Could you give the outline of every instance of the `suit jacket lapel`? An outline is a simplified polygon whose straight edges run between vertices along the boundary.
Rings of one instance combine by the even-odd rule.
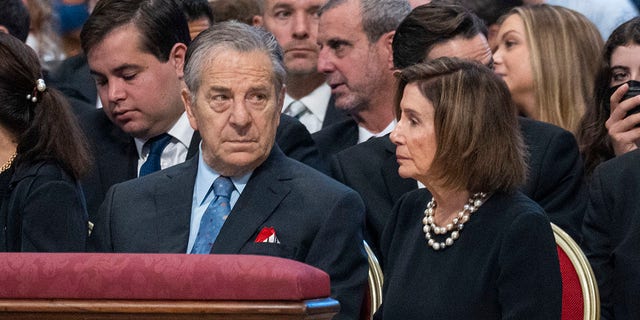
[[[196,155],[199,150],[199,145],[201,141],[201,137],[198,131],[194,131],[188,150],[186,159],[189,159]]]
[[[127,160],[122,162],[129,164],[125,167],[118,167],[115,169],[120,169],[112,176],[119,177],[117,182],[121,182],[127,180],[135,178],[138,176],[138,159],[139,157],[136,149],[134,139],[127,135],[122,136],[123,132],[121,130],[114,126],[113,135],[115,140],[123,146],[120,150],[125,150],[123,154]],[[191,159],[198,153],[201,137],[198,131],[194,131],[187,153],[186,159]],[[114,150],[111,147],[110,150]],[[116,158],[119,155],[115,155]]]
[[[185,162],[183,166],[174,168],[182,168],[182,171],[170,170],[169,173],[162,171],[164,175],[156,185],[154,204],[155,206],[154,210],[158,213],[158,217],[155,222],[158,247],[158,252],[175,252],[186,253],[190,229],[190,222],[193,192],[197,171],[198,157],[193,157]]]
[[[125,134],[118,128],[114,126],[112,134],[113,138],[120,146],[119,148],[106,148],[105,152],[112,152],[113,154],[106,159],[111,159],[115,163],[122,163],[127,165],[117,166],[111,166],[108,170],[103,172],[108,178],[103,180],[109,181],[104,193],[111,185],[138,177],[138,155],[133,138]],[[195,130],[188,150],[186,159],[192,159],[198,152],[201,139],[200,135],[198,131]],[[113,153],[116,150],[118,153]]]
[[[340,122],[345,120],[349,118],[349,115],[343,111],[335,107],[335,96],[331,95],[325,114],[324,120],[322,124],[322,129],[332,124]]]
[[[221,253],[228,254],[239,253],[244,244],[252,241],[261,224],[272,215],[277,207],[290,191],[289,186],[282,182],[291,178],[287,173],[279,169],[279,164],[285,157],[279,147],[274,146],[268,159],[254,171],[249,181],[224,224],[212,249],[212,253]]]
[[[132,137],[120,130],[117,126],[113,125],[110,134],[115,147],[105,146],[104,148],[98,147],[104,154],[99,158],[109,161],[99,161],[98,164],[105,167],[100,172],[105,193],[111,185],[135,178],[137,177],[137,164],[138,156],[134,141]]]
[[[332,140],[328,150],[331,155],[339,152],[357,144],[359,137],[358,125],[356,121],[351,118],[339,124],[335,127],[331,127],[334,129]]]
[[[394,203],[404,194],[417,188],[417,182],[413,179],[403,179],[398,173],[399,166],[396,160],[395,153],[396,146],[390,141],[388,134],[384,138],[385,149],[387,152],[387,157],[384,162],[381,169],[382,173],[389,195]]]
[[[344,142],[342,150],[346,149],[349,147],[354,146],[358,144],[359,136],[359,132],[358,125],[356,121],[352,119],[348,119],[352,121],[350,121],[346,129],[345,128],[345,133],[343,136]]]

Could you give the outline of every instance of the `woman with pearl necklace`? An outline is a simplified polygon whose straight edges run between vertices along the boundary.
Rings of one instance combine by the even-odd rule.
[[[418,179],[426,187],[404,195],[395,206],[381,238],[384,278],[383,303],[373,319],[560,319],[562,289],[560,272],[555,242],[549,221],[542,208],[517,190],[525,179],[526,169],[523,143],[519,132],[515,109],[506,86],[491,70],[480,64],[451,58],[439,58],[424,64],[418,64],[401,70],[396,107],[400,120],[389,138],[397,145],[396,154],[401,177]]]

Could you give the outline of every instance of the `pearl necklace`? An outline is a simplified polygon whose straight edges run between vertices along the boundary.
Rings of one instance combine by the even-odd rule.
[[[5,164],[0,167],[0,173],[4,172],[5,171],[11,167],[17,155],[17,153],[14,153]]]
[[[424,213],[425,216],[422,221],[423,223],[423,231],[428,244],[432,249],[437,251],[453,245],[454,241],[458,239],[461,231],[463,229],[464,225],[469,219],[470,214],[474,213],[485,201],[488,195],[489,194],[481,192],[473,194],[469,199],[468,203],[464,205],[463,209],[452,220],[452,222],[443,227],[436,225],[434,216],[437,205],[434,198],[428,203]],[[449,232],[452,233],[443,242],[439,242],[433,239],[432,233],[436,235],[443,235]]]

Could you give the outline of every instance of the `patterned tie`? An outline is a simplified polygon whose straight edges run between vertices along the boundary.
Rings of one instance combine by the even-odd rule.
[[[305,113],[309,112],[309,110],[301,101],[295,100],[288,106],[285,112],[285,114],[286,114],[293,117],[297,119],[300,119]]]
[[[167,146],[170,141],[172,137],[168,133],[164,133],[148,140],[144,145],[149,145],[149,153],[147,159],[140,168],[139,177],[152,173],[161,169],[160,161],[163,150]]]
[[[190,254],[209,254],[214,243],[226,218],[230,212],[230,196],[235,187],[232,182],[228,177],[220,176],[214,182],[212,186],[215,196],[214,200],[210,202],[201,219],[198,233]]]

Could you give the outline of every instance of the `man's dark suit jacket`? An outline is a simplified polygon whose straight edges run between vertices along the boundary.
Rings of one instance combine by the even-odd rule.
[[[335,107],[335,98],[332,94],[327,107],[322,125],[322,129],[326,128],[332,125],[346,120],[351,119],[349,115],[340,109]]]
[[[529,153],[529,175],[521,191],[545,209],[551,221],[559,226],[579,242],[581,238],[580,230],[586,204],[586,188],[583,177],[583,166],[575,139],[570,132],[549,124],[524,118],[519,118],[522,134]],[[359,192],[365,202],[367,209],[365,238],[369,241],[375,252],[379,253],[379,239],[393,206],[402,195],[417,188],[417,182],[412,179],[404,179],[399,176],[395,152],[396,147],[387,136],[375,138],[339,153],[332,158],[330,167],[333,177]]]
[[[636,150],[609,160],[597,167],[590,181],[589,202],[584,220],[582,246],[595,273],[600,292],[602,319],[640,319],[640,240],[640,150]]]
[[[275,145],[268,159],[255,170],[224,224],[211,252],[222,254],[259,254],[289,258],[306,263],[326,271],[331,277],[332,294],[341,304],[340,319],[358,319],[368,267],[362,244],[364,217],[364,205],[357,193],[323,174],[285,156]],[[99,251],[114,252],[169,253],[186,253],[188,243],[193,192],[197,172],[198,160],[196,156],[186,162],[141,178],[114,185],[109,191],[100,209],[90,241],[92,247]],[[254,243],[256,237],[263,227],[274,227],[279,243]]]
[[[95,109],[80,115],[80,122],[92,148],[94,163],[88,175],[83,179],[82,183],[86,198],[90,221],[92,221],[109,187],[117,183],[138,177],[137,172],[138,155],[133,138],[124,132],[110,121],[102,110]],[[276,142],[287,156],[300,161],[323,172],[329,172],[326,163],[321,159],[317,149],[307,130],[300,122],[293,118],[285,115],[281,115],[280,124],[277,129]],[[201,135],[195,132],[189,147],[187,158],[190,158],[197,153]]]
[[[321,155],[328,162],[337,153],[348,148],[356,145],[359,137],[358,128],[356,121],[349,117],[338,122],[323,128],[323,129],[311,135],[316,144]]]

